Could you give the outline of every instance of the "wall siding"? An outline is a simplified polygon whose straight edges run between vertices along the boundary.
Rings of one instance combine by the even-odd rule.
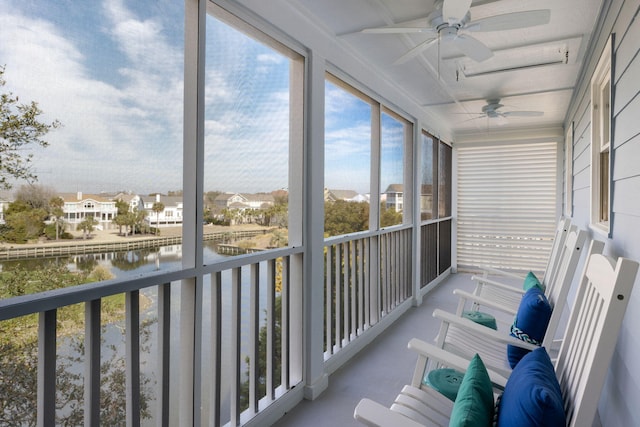
[[[575,134],[573,159],[574,165],[574,222],[583,227],[589,227],[590,197],[590,146],[591,142],[590,103],[590,79],[603,47],[611,34],[615,32],[614,53],[614,79],[612,171],[612,238],[607,240],[606,252],[613,256],[623,256],[640,261],[640,156],[640,64],[640,0],[614,0],[605,2],[598,33],[595,37],[585,64],[585,72],[582,76],[567,117],[567,123],[574,123]],[[599,414],[602,426],[623,426],[640,425],[640,413],[636,405],[640,400],[640,365],[636,362],[640,350],[640,336],[637,331],[640,324],[640,277],[636,281],[609,373],[600,399]],[[592,232],[594,238],[603,240],[605,236]]]

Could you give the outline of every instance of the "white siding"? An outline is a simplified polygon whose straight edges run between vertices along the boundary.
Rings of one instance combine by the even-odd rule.
[[[614,66],[612,204],[612,237],[607,242],[606,253],[640,260],[640,119],[640,23],[637,16],[640,9],[640,0],[614,0],[606,3],[601,30],[590,49],[591,55],[570,109],[567,123],[574,122],[574,151],[573,155],[574,179],[574,220],[579,226],[588,227],[590,206],[589,194],[590,155],[590,107],[589,80],[610,33],[615,33],[614,50]],[[640,365],[637,361],[640,353],[640,336],[637,329],[640,324],[640,279],[637,279],[633,291],[607,380],[603,390],[599,407],[600,418],[603,426],[623,426],[640,425],[640,412],[637,407],[640,397]],[[592,232],[595,238],[606,240],[603,235]]]

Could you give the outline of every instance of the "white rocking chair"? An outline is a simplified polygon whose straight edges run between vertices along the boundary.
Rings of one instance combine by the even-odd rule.
[[[525,276],[506,271],[493,268],[483,268],[484,272],[481,276],[475,275],[471,279],[477,282],[473,294],[482,298],[498,303],[506,307],[511,307],[516,310],[524,292],[522,288],[515,287],[497,280],[489,279],[489,275],[495,275],[504,276],[513,279],[517,279],[520,284],[524,281]],[[548,288],[550,283],[555,283],[554,279],[559,273],[559,265],[566,239],[570,232],[577,229],[576,225],[572,226],[570,220],[566,218],[561,218],[557,226],[555,235],[552,247],[545,271],[542,277],[539,278],[540,282]],[[473,309],[477,310],[481,304],[475,303]]]
[[[575,226],[571,226],[562,246],[558,250],[558,254],[552,278],[546,282],[545,294],[555,313],[550,321],[550,329],[555,334],[567,296],[574,278],[576,270],[580,260],[587,237],[586,231],[579,229]],[[506,317],[511,321],[517,312],[520,301],[525,292],[522,288],[515,288],[510,286],[506,288],[496,288],[496,282],[491,283],[487,282],[483,289],[493,289],[490,295],[488,291],[484,297],[457,289],[453,293],[459,297],[459,302],[456,312],[456,316],[461,316],[470,301],[473,310],[479,310],[481,306],[483,311],[495,315],[497,321],[502,320],[498,313],[502,314],[502,319]],[[591,245],[587,256],[596,253],[602,253],[605,243],[595,240]],[[507,295],[514,297],[512,301],[497,294]],[[518,302],[514,305],[513,300]],[[498,294],[497,290],[502,290]]]
[[[574,309],[571,314],[555,366],[555,372],[561,388],[568,427],[592,426],[600,396],[638,269],[638,263],[629,259],[619,258],[616,262],[600,254],[594,254],[587,259]],[[401,426],[447,425],[453,404],[446,397],[426,388],[421,388],[422,376],[414,376],[412,384],[405,387],[392,406],[388,408],[368,399],[362,399],[355,409],[354,418],[370,426]],[[432,345],[413,338],[408,346],[419,353],[417,371],[424,372],[428,364],[464,370],[468,361]],[[490,377],[495,389],[505,386],[507,381],[501,382],[501,376],[490,372]]]
[[[457,314],[449,313],[437,308],[432,315],[442,321],[436,341],[436,346],[466,358],[471,358],[474,354],[478,353],[488,368],[508,377],[511,371],[507,358],[507,346],[512,345],[530,350],[537,348],[535,344],[526,343],[510,335],[508,330],[494,330],[478,324]],[[549,296],[549,300],[552,310],[543,340],[541,345],[550,350],[558,348],[558,344],[555,340],[557,331],[562,318],[563,311],[577,264],[582,252],[580,245],[576,245],[577,240],[584,241],[586,234],[583,230],[571,232],[566,240],[562,258],[559,264],[561,269],[555,279],[560,284],[552,286],[552,292]],[[601,254],[605,244],[594,239],[589,246],[587,257],[596,254]],[[483,301],[483,304],[491,306],[491,301]],[[573,309],[580,309],[580,305],[576,304]],[[516,311],[512,311],[510,315],[515,316]],[[416,372],[414,376],[425,374]],[[497,310],[500,305],[493,305]],[[470,294],[466,297],[473,298]]]

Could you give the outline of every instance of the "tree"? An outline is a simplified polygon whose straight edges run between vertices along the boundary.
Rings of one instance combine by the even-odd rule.
[[[47,211],[42,208],[34,209],[25,202],[26,201],[18,200],[9,205],[5,213],[5,218],[7,229],[4,234],[4,238],[8,241],[18,243],[26,243],[28,240],[37,239],[43,234],[45,226],[44,221],[48,215]]]
[[[19,189],[14,193],[14,199],[17,201],[23,201],[33,209],[44,209],[48,211],[50,207],[49,205],[52,198],[56,197],[56,191],[54,188],[37,184],[27,184],[25,185],[21,185]]]
[[[131,214],[132,222],[131,220],[132,229],[132,233],[134,236],[137,228],[140,233],[144,232],[143,231],[143,227],[147,214],[146,210],[140,210],[136,208]]]
[[[91,216],[86,216],[78,225],[78,229],[83,231],[83,239],[86,239],[91,233],[94,229],[95,225],[97,225],[98,221],[93,218],[95,217]]]
[[[63,221],[64,213],[63,208],[64,204],[64,200],[58,196],[50,198],[49,202],[50,216],[54,219],[56,230],[56,242],[59,238],[59,232],[60,228],[64,226],[64,219]]]
[[[329,236],[333,236],[368,230],[369,226],[369,203],[365,202],[349,202],[342,200],[336,200],[335,202],[325,202],[325,233]]]
[[[0,322],[0,422],[2,426],[35,426],[37,409],[38,350],[38,315],[32,314]],[[84,307],[79,303],[57,311],[59,345],[65,348],[56,356],[56,419],[51,421],[57,426],[81,426],[84,418],[84,383],[82,365],[85,359],[84,337],[81,332],[84,326]],[[101,316],[103,321],[102,331],[103,347],[100,364],[100,413],[101,425],[126,425],[126,373],[125,358],[119,348],[124,348],[125,343],[116,338],[106,339],[108,328],[118,327],[124,316],[124,293],[102,298]],[[53,260],[45,265],[33,266],[18,265],[0,272],[0,299],[8,298],[82,284],[92,280],[107,280],[110,273],[96,269],[90,273],[83,271],[70,272],[65,263]],[[151,417],[149,402],[154,399],[150,375],[140,373],[140,415],[144,420]],[[153,325],[158,319],[141,320],[140,329],[140,344],[142,353],[149,353],[152,340]]]
[[[159,228],[159,213],[165,210],[165,205],[161,202],[155,202],[152,206],[152,211],[156,213],[156,235],[158,234]]]
[[[394,225],[401,224],[403,219],[403,215],[402,212],[398,212],[392,208],[388,208],[384,202],[380,204],[380,227],[386,227]]]
[[[121,199],[117,199],[115,203],[117,211],[117,214],[113,221],[119,226],[119,234],[122,234],[122,227],[127,225],[129,221],[127,215],[129,212],[129,204]],[[125,236],[129,235],[128,234],[128,230],[125,226]]]
[[[43,113],[39,108],[37,103],[33,101],[28,104],[20,104],[18,97],[9,92],[0,94],[0,188],[8,189],[12,188],[11,179],[23,179],[29,182],[36,181],[37,177],[31,170],[32,153],[25,154],[25,150],[30,146],[37,145],[47,148],[48,144],[43,138],[49,131],[60,126],[60,122],[56,120],[50,123],[46,123],[39,120],[39,116]],[[6,82],[4,78],[5,67],[0,67],[0,88],[5,86]]]

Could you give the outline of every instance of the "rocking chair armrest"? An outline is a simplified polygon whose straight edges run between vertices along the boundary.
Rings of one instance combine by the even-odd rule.
[[[511,308],[495,302],[494,301],[459,289],[455,289],[453,293],[466,302],[466,301],[470,301],[478,304],[478,305],[498,310],[511,315],[516,315],[518,311]]]
[[[483,276],[475,276],[475,275],[470,278],[473,280],[483,284],[485,286],[489,285],[490,286],[496,287],[502,290],[519,294],[524,296],[525,291],[521,288],[515,287],[511,285],[504,284],[504,283],[482,277]]]
[[[530,350],[534,350],[539,347],[537,346],[521,340],[507,334],[476,323],[468,319],[460,317],[437,308],[433,313],[433,317],[437,318],[446,323],[456,325],[457,327],[469,330],[476,335],[486,337],[486,339],[507,345],[508,344]]]
[[[360,400],[354,411],[354,418],[368,426],[375,427],[383,427],[387,426],[392,427],[423,427],[421,424],[370,399],[365,398]]]
[[[488,267],[482,267],[482,270],[488,273],[492,273],[495,275],[500,275],[512,278],[524,280],[525,276],[507,271],[501,270],[496,268]]]
[[[422,359],[429,359],[445,365],[464,373],[467,369],[470,362],[469,360],[456,354],[450,352],[431,344],[416,338],[412,338],[408,344],[408,348],[418,353]],[[507,378],[489,369],[487,369],[492,383],[498,388],[503,389],[506,384]]]

